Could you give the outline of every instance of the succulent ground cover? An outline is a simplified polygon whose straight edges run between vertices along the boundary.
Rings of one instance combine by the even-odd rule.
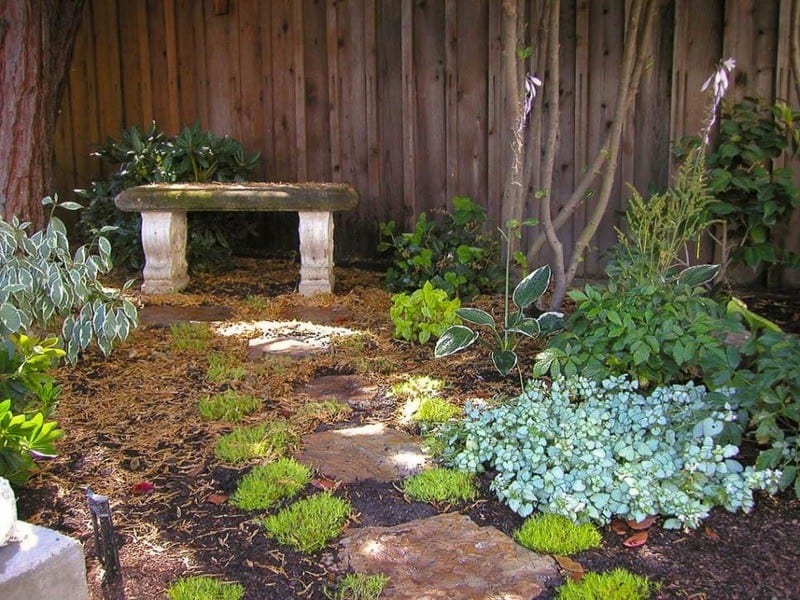
[[[76,536],[85,545],[92,599],[107,598],[112,591],[103,589],[84,495],[87,485],[111,498],[125,579],[119,585],[128,599],[164,597],[168,586],[183,576],[206,575],[243,585],[246,599],[325,598],[325,589],[334,585],[324,553],[301,554],[267,536],[249,512],[236,508],[230,500],[253,463],[229,464],[214,456],[215,443],[235,428],[252,427],[265,418],[291,423],[301,434],[346,422],[356,424],[375,419],[417,433],[422,423],[402,419],[406,396],[400,386],[413,375],[447,382],[437,393],[460,407],[468,399],[518,395],[518,382],[501,379],[484,352],[472,349],[446,360],[432,360],[432,347],[392,341],[391,294],[382,288],[382,273],[348,268],[337,269],[337,295],[304,299],[292,293],[297,281],[297,266],[286,261],[242,260],[226,275],[197,277],[185,294],[148,299],[148,304],[219,305],[231,308],[230,322],[281,319],[283,315],[313,314],[330,324],[363,332],[334,342],[333,349],[308,360],[247,359],[247,342],[242,335],[219,336],[181,330],[179,344],[169,327],[143,326],[108,359],[94,349],[76,366],[62,366],[55,375],[64,388],[56,415],[65,435],[58,443],[59,454],[18,491],[20,518]],[[588,573],[623,567],[662,585],[654,598],[792,598],[800,587],[800,549],[796,537],[800,503],[786,495],[769,497],[757,492],[755,508],[747,514],[714,509],[698,530],[665,530],[659,520],[652,524],[616,522],[601,528],[601,546],[571,556]],[[409,501],[398,483],[359,482],[345,486],[314,478],[296,497],[303,498],[328,491],[352,505],[350,525],[395,525],[444,510],[464,512],[480,525],[493,525],[511,537],[524,522],[489,491],[490,473],[479,475],[477,501],[443,505]],[[360,404],[350,411],[317,406],[301,390],[316,377],[361,374],[377,387],[377,396],[367,405]],[[197,401],[229,390],[262,399],[262,408],[236,423],[201,419]],[[782,296],[747,297],[752,306],[794,332],[800,330],[800,303]],[[533,343],[519,347],[520,361],[531,364],[538,349]],[[501,309],[503,299],[482,297],[476,303],[490,312]],[[629,539],[642,539],[646,530],[647,543],[624,545]]]

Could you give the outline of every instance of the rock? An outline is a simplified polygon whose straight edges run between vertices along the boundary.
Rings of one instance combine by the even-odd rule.
[[[17,529],[17,513],[15,496],[9,482],[0,476],[0,547],[4,546],[12,542],[20,541]]]
[[[391,527],[370,527],[352,530],[348,536],[340,540],[336,569],[343,572],[349,570],[370,574],[382,573],[390,578],[381,597],[394,600],[475,599],[502,598],[506,600],[528,600],[542,595],[548,582],[556,583],[559,577],[556,564],[552,557],[539,555],[520,546],[494,527],[479,527],[467,516],[456,513],[447,513]]]
[[[227,306],[182,306],[160,305],[148,305],[138,311],[140,323],[160,327],[169,327],[172,323],[181,322],[220,322],[228,320],[233,311]]]
[[[381,481],[395,481],[417,473],[429,464],[430,457],[421,450],[418,439],[406,433],[387,428],[382,424],[369,424],[364,426],[320,432],[303,436],[303,450],[296,456],[297,460],[317,470],[326,476],[347,483],[367,479],[375,479]]]

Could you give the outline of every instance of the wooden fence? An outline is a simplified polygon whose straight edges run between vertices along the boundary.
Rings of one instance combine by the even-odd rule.
[[[363,196],[359,208],[339,221],[336,245],[346,256],[374,256],[379,222],[392,219],[410,226],[420,212],[446,208],[453,195],[468,195],[486,207],[492,224],[498,224],[503,180],[508,161],[511,123],[503,110],[501,0],[88,0],[58,124],[56,152],[59,191],[82,187],[102,173],[98,161],[89,154],[96,143],[133,125],[147,125],[153,119],[170,134],[191,123],[240,139],[249,152],[261,151],[263,159],[256,178],[277,181],[327,180],[352,182]],[[645,74],[636,108],[625,128],[622,157],[612,204],[617,212],[623,207],[629,182],[641,190],[667,183],[670,165],[669,141],[697,132],[707,99],[699,87],[721,56],[733,56],[738,60],[733,96],[754,95],[789,98],[789,0],[664,0],[652,46],[652,64]],[[597,151],[612,114],[622,47],[626,4],[624,0],[563,0],[561,23],[561,128],[555,196],[567,197],[591,156]],[[598,256],[615,241],[613,226],[618,216],[611,214],[600,229],[585,268],[589,275],[600,271]],[[292,244],[281,226],[266,227],[278,244]],[[586,210],[578,212],[571,229],[578,232],[586,217]],[[790,230],[790,243],[800,248],[800,235]]]

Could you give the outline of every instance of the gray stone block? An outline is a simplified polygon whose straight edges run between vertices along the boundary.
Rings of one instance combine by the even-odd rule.
[[[82,545],[76,540],[49,529],[19,521],[17,532],[21,540],[0,548],[0,597],[4,600],[87,600],[88,594],[84,556]]]

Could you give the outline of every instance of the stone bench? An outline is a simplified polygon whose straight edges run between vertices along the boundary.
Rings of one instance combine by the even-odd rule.
[[[301,264],[299,290],[304,296],[332,292],[334,283],[333,264],[334,237],[333,212],[353,209],[358,203],[358,192],[349,185],[330,183],[307,183],[287,184],[265,183],[193,183],[189,184],[155,184],[129,188],[116,197],[115,203],[119,210],[142,213],[141,235],[145,258],[143,294],[160,294],[181,291],[188,283],[188,265],[186,259],[187,213],[194,211],[293,211],[299,213],[299,235]]]

